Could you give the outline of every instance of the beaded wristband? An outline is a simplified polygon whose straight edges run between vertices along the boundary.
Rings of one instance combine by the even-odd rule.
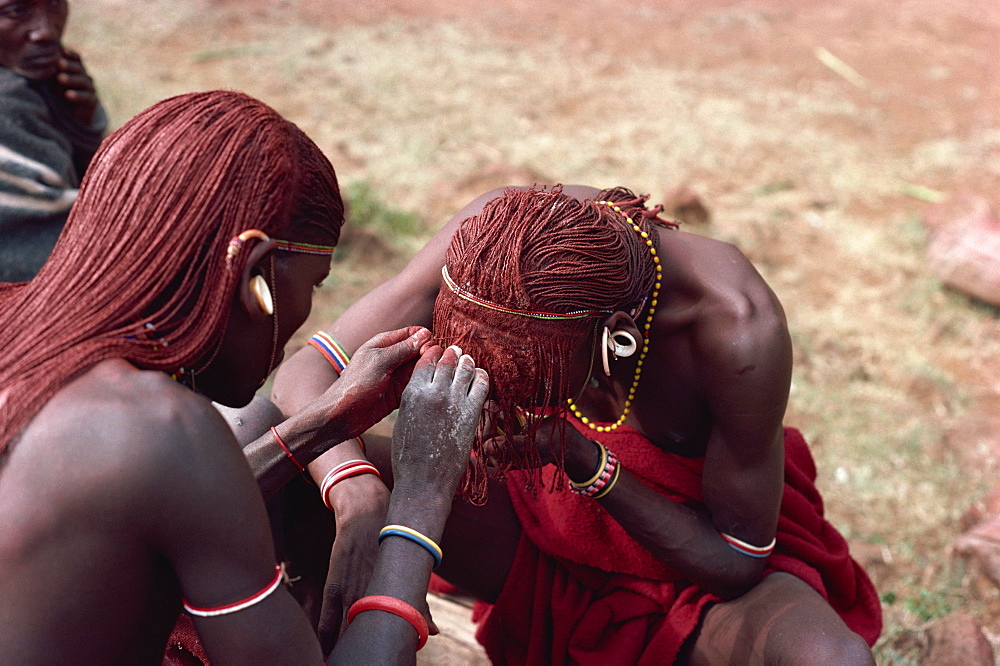
[[[419,532],[411,528],[401,525],[390,524],[385,526],[380,532],[378,539],[379,545],[387,536],[397,536],[405,538],[420,545],[430,553],[434,561],[433,569],[440,565],[443,555],[441,548],[433,540]]]
[[[329,490],[333,488],[336,484],[345,479],[364,474],[373,474],[381,479],[380,473],[376,467],[366,460],[360,459],[356,459],[347,461],[336,466],[325,475],[320,485],[321,496],[325,505],[332,511],[333,510],[328,497]]]
[[[745,555],[756,558],[761,559],[768,557],[775,547],[776,543],[776,536],[767,546],[761,547],[757,547],[736,538],[720,531],[719,534],[727,543],[731,547],[735,550]]]
[[[352,605],[346,618],[349,625],[358,614],[366,611],[379,610],[391,613],[409,622],[418,633],[418,644],[416,650],[419,651],[426,643],[429,632],[429,628],[425,618],[415,607],[397,598],[385,595],[371,595],[360,598]]]
[[[265,587],[256,593],[240,601],[215,607],[197,607],[190,605],[186,599],[183,602],[183,609],[190,614],[202,617],[210,617],[229,614],[245,609],[262,601],[275,591],[281,582],[282,574],[282,568],[280,564],[275,564],[275,575]]]
[[[575,482],[570,477],[569,481],[572,488],[581,489],[588,487],[598,480],[606,467],[609,453],[607,449],[601,443],[591,440],[594,445],[598,447],[599,455],[599,462],[594,473],[591,478],[584,482]]]
[[[601,452],[601,462],[594,476],[586,484],[574,482],[570,478],[570,490],[574,493],[582,496],[600,498],[607,494],[615,484],[619,476],[619,462],[615,454],[599,443],[595,442]]]
[[[294,463],[301,473],[305,471],[305,467],[299,463],[277,432],[275,427],[271,427],[270,430],[274,436],[277,442],[284,452],[286,456]]]
[[[319,331],[308,340],[308,344],[312,346],[319,351],[330,364],[336,373],[340,375],[350,362],[350,357],[346,352],[329,334],[324,331]]]
[[[600,499],[607,495],[617,483],[622,469],[622,465],[618,464],[615,467],[613,474],[611,478],[604,487],[592,496],[595,499]]]

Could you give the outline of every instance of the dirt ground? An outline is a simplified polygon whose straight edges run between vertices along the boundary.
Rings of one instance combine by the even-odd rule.
[[[787,423],[800,427],[814,446],[829,514],[869,570],[884,600],[886,630],[876,652],[881,663],[914,663],[928,624],[954,610],[969,612],[1000,647],[1000,601],[997,589],[953,553],[952,543],[970,522],[968,511],[1000,476],[996,415],[1000,413],[1000,312],[943,288],[923,262],[927,201],[973,191],[1000,205],[1000,3],[979,0],[801,1],[623,0],[477,2],[473,0],[178,0],[138,3],[121,0],[80,0],[74,4],[69,42],[83,52],[115,124],[170,93],[218,87],[240,88],[265,100],[303,127],[330,156],[343,183],[368,183],[388,205],[419,214],[423,227],[416,235],[382,235],[341,255],[334,284],[323,291],[308,333],[400,266],[421,242],[468,199],[493,186],[547,182],[624,185],[662,200],[679,184],[691,188],[711,212],[711,219],[685,228],[736,243],[754,262],[785,304],[796,350],[794,383]]]

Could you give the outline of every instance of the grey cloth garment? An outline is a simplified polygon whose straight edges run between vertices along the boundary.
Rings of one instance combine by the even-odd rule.
[[[93,123],[88,127],[80,123],[55,89],[53,80],[31,81],[5,68],[0,68],[0,282],[14,282],[30,280],[48,257],[76,197],[81,177],[100,144],[107,126],[107,116],[99,105]]]

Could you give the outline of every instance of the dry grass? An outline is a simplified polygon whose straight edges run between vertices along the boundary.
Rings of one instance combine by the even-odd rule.
[[[905,93],[886,75],[877,91],[859,90],[805,56],[755,57],[728,37],[776,29],[783,14],[723,7],[698,13],[672,35],[702,49],[629,50],[629,58],[604,48],[598,36],[529,24],[484,9],[481,18],[423,18],[413,9],[378,21],[306,20],[298,3],[90,0],[75,3],[69,42],[83,52],[113,119],[118,123],[161,97],[189,90],[223,87],[242,89],[268,102],[302,126],[332,158],[343,183],[367,182],[392,207],[417,213],[425,226],[414,234],[389,235],[345,254],[306,331],[338,314],[352,299],[399,268],[413,249],[467,199],[505,178],[624,185],[659,196],[683,181],[700,193],[713,212],[714,224],[700,231],[736,243],[750,256],[784,302],[797,349],[789,422],[802,428],[813,444],[829,514],[854,544],[867,547],[866,563],[885,599],[887,627],[878,655],[883,663],[905,663],[912,651],[912,631],[958,605],[979,618],[996,639],[1000,634],[1000,611],[994,590],[980,587],[948,549],[962,528],[960,517],[997,477],[996,460],[967,465],[959,448],[978,445],[954,437],[963,421],[976,417],[980,398],[999,392],[1000,320],[997,312],[941,288],[923,265],[922,202],[901,195],[904,182],[949,190],[966,182],[995,183],[1000,176],[1000,130],[995,115],[949,130],[947,124],[896,128]],[[958,18],[950,15],[878,43],[880,58],[896,44],[927,44],[928,33],[945,40],[938,46],[978,62],[974,44],[948,45]],[[925,98],[927,118],[949,118],[952,111],[944,98]],[[950,76],[928,63],[910,61],[921,81]],[[973,80],[960,89],[970,100],[986,94]],[[857,52],[847,38],[837,43],[847,55]],[[871,61],[864,76],[881,81]]]

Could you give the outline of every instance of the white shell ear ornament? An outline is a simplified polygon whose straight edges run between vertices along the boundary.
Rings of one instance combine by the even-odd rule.
[[[603,370],[606,376],[610,377],[611,375],[608,357],[608,350],[613,347],[609,342],[610,331],[606,325],[603,329],[602,344],[601,342],[602,358]]]
[[[631,356],[637,351],[637,343],[633,336],[628,331],[613,331],[610,335],[613,345],[613,354],[616,358],[621,357],[626,358]],[[624,337],[624,343],[619,339]]]
[[[265,314],[269,316],[274,314],[274,307],[273,298],[269,287],[265,279],[261,275],[257,275],[250,279],[249,287],[254,296],[261,311]]]

